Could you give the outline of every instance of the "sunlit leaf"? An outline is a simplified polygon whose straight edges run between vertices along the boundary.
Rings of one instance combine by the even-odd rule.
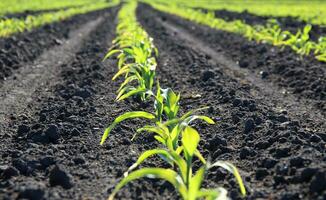
[[[155,115],[152,114],[147,112],[141,111],[134,111],[132,112],[128,112],[123,114],[116,118],[112,124],[106,129],[102,137],[101,142],[100,144],[102,145],[104,143],[112,129],[119,123],[127,119],[137,118],[141,118],[150,119],[150,120],[155,119]]]

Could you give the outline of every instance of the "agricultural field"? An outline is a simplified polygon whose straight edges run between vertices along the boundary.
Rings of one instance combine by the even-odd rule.
[[[0,200],[27,199],[33,200],[56,199],[141,199],[226,200],[230,199],[305,200],[326,200],[326,1],[201,0],[123,0],[5,0],[0,3]]]

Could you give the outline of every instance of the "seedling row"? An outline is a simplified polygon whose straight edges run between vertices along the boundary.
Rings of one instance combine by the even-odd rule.
[[[31,30],[44,25],[64,20],[78,14],[84,14],[93,11],[107,8],[115,6],[120,2],[114,1],[110,3],[104,2],[100,2],[76,8],[70,8],[66,10],[61,10],[56,12],[52,12],[36,15],[30,15],[23,19],[19,19],[13,18],[0,20],[0,37],[8,37],[14,34],[21,33],[27,31],[31,31]]]
[[[314,55],[317,60],[324,62],[326,62],[326,37],[321,36],[317,42],[311,41],[309,37],[309,33],[311,29],[311,25],[307,25],[301,30],[294,34],[289,31],[281,29],[276,20],[271,20],[265,25],[260,25],[252,26],[245,23],[239,20],[229,22],[224,20],[220,18],[215,18],[214,13],[212,12],[204,13],[201,11],[195,10],[192,8],[177,6],[173,4],[154,3],[153,1],[145,1],[150,4],[156,9],[185,18],[185,19],[201,24],[206,25],[215,29],[222,30],[242,35],[250,40],[254,40],[260,43],[268,43],[277,46],[283,47],[287,46],[291,48],[300,55]]]
[[[207,171],[214,167],[221,167],[232,173],[235,177],[239,185],[242,195],[247,194],[239,173],[235,166],[228,162],[224,161],[217,161],[212,163],[204,158],[198,150],[198,145],[200,141],[200,136],[198,132],[191,124],[194,120],[202,120],[209,124],[216,124],[213,120],[206,116],[196,114],[201,111],[207,109],[207,107],[198,108],[190,111],[180,117],[179,108],[179,102],[181,99],[181,95],[176,93],[170,88],[162,88],[158,80],[155,81],[156,59],[158,52],[153,43],[153,39],[141,28],[136,19],[136,15],[137,1],[130,1],[124,4],[118,14],[117,37],[113,43],[113,47],[108,53],[105,59],[117,54],[118,62],[118,71],[112,80],[114,80],[121,75],[125,78],[118,91],[117,101],[133,97],[145,101],[154,102],[153,108],[153,112],[139,111],[128,112],[117,117],[109,127],[105,131],[102,137],[101,144],[105,142],[111,132],[117,124],[125,120],[135,118],[143,118],[149,120],[148,124],[138,129],[132,139],[147,132],[152,134],[159,145],[157,148],[148,150],[141,154],[136,163],[131,166],[124,174],[124,178],[120,181],[113,191],[109,199],[113,199],[115,195],[123,186],[132,181],[143,177],[161,179],[167,181],[173,185],[179,193],[182,198],[186,200],[202,198],[211,199],[227,199],[227,191],[221,187],[214,189],[205,189],[201,186]],[[153,156],[158,156],[171,166],[171,168],[162,168],[156,167],[136,169],[141,163]],[[201,161],[201,167],[194,171],[193,164],[195,156]],[[156,87],[152,86],[156,81]]]

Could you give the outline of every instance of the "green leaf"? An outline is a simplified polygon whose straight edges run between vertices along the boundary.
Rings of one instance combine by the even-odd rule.
[[[201,187],[202,182],[204,178],[204,175],[206,170],[206,166],[204,166],[200,168],[196,173],[190,180],[188,191],[188,200],[196,200],[197,197],[200,189]]]
[[[132,90],[123,95],[116,100],[120,101],[123,100],[129,97],[137,94],[146,92],[146,88],[137,88],[139,89]]]
[[[166,144],[165,140],[161,137],[157,135],[155,135],[154,138],[159,142],[166,146]]]
[[[188,155],[192,157],[195,152],[197,149],[198,144],[200,140],[200,137],[197,131],[193,128],[189,126],[186,126],[182,133],[182,142],[184,149],[184,151],[188,153]]]
[[[206,116],[200,115],[194,115],[192,116],[191,116],[187,118],[184,120],[186,123],[186,125],[190,124],[191,122],[197,119],[200,119],[208,123],[209,124],[215,124],[215,122],[210,118]]]
[[[199,109],[194,109],[188,112],[181,117],[181,120],[183,120],[187,118],[194,113],[199,111],[208,109],[209,108],[207,105],[206,107],[198,108]]]
[[[119,57],[118,65],[118,69],[122,69],[121,68],[125,61],[126,56],[124,55],[126,54],[121,54],[121,57]]]
[[[177,165],[182,176],[182,180],[183,180],[185,184],[186,182],[188,177],[187,168],[187,162],[179,155],[174,151],[172,150],[170,150],[170,154],[173,158],[176,165]]]
[[[239,185],[241,193],[244,197],[246,194],[246,190],[243,183],[242,179],[236,167],[232,164],[228,162],[224,161],[218,161],[213,164],[208,166],[208,168],[211,168],[216,166],[221,167],[225,169],[234,175]]]
[[[129,66],[125,66],[119,70],[114,76],[112,79],[113,80],[114,80],[121,75],[129,72],[130,70]]]
[[[129,56],[134,54],[132,49],[130,48],[125,48],[124,47],[123,52]]]
[[[194,153],[197,158],[204,164],[206,164],[206,161],[202,155],[198,150],[197,148],[195,152],[196,153]]]
[[[155,119],[155,115],[152,114],[147,112],[141,111],[135,111],[131,112],[128,112],[123,114],[116,118],[112,124],[106,129],[102,137],[101,142],[100,144],[102,145],[105,141],[109,134],[116,125],[121,122],[127,119],[137,118],[141,118],[150,119],[150,120]]]
[[[219,188],[212,190],[214,189],[203,189],[198,192],[197,197],[198,198],[200,198],[207,197],[204,199],[209,200],[229,200],[229,198],[227,196],[227,191],[223,188],[219,187]]]
[[[144,126],[144,127],[137,130],[137,133],[145,131],[149,132],[153,132],[157,134],[162,138],[166,139],[169,136],[165,133],[164,129],[161,128],[156,126]],[[135,134],[132,140],[136,137],[136,134]]]
[[[137,167],[143,162],[150,157],[155,155],[159,155],[164,158],[164,160],[170,164],[172,167],[173,165],[172,159],[173,159],[168,151],[164,149],[154,149],[152,150],[148,150],[142,153],[141,155],[135,163],[130,167],[129,168],[124,174],[125,177],[128,176],[128,173],[133,170]]]
[[[117,53],[121,53],[122,51],[118,49],[113,50],[109,51],[103,59],[103,61],[107,59],[113,55]]]
[[[134,180],[146,177],[149,178],[153,178],[162,179],[167,181],[173,185],[180,193],[183,198],[187,197],[186,196],[186,191],[187,191],[186,187],[180,179],[179,175],[174,171],[170,169],[158,168],[145,168],[137,170],[131,173],[120,181],[113,191],[108,200],[113,200],[116,193],[124,186],[128,183]]]
[[[133,75],[131,76],[130,76],[127,78],[125,80],[120,86],[118,90],[119,93],[128,83],[129,83],[135,80],[137,80],[137,76]]]
[[[136,88],[132,86],[126,85],[128,86],[123,87],[118,93],[115,100],[118,100],[121,96],[127,92],[132,90],[136,90]]]

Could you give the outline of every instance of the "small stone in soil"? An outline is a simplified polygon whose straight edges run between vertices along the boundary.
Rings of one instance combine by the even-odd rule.
[[[80,131],[78,129],[74,128],[73,129],[71,133],[73,136],[79,136],[80,135]]]
[[[269,174],[267,170],[262,168],[258,168],[256,171],[256,177],[255,175],[256,180],[262,180]]]
[[[46,168],[55,163],[55,158],[52,156],[44,156],[46,157],[42,157],[40,160],[40,164],[41,164],[43,168]]]
[[[277,161],[273,159],[269,158],[266,158],[263,162],[263,167],[267,168],[268,169],[273,168],[277,163]]]
[[[84,98],[84,99],[92,96],[92,94],[89,90],[85,89],[79,89],[75,92],[74,96],[78,96]]]
[[[19,175],[19,171],[15,168],[11,166],[10,166],[6,168],[3,172],[1,176],[2,177],[5,179],[8,179],[14,176],[15,176]]]
[[[25,174],[26,175],[30,169],[26,162],[23,160],[19,158],[18,159],[14,159],[12,162],[12,164],[15,168],[19,170],[21,174]]]
[[[293,157],[295,158],[291,158],[290,161],[290,165],[296,167],[302,167],[304,165],[304,161],[305,161],[303,158],[299,157]]]
[[[237,107],[241,105],[242,104],[242,100],[238,98],[237,98],[233,100],[233,106]]]
[[[249,62],[244,59],[240,59],[239,62],[239,66],[242,68],[247,68],[249,66]]]
[[[66,170],[63,166],[59,166],[57,165],[50,171],[50,175],[49,180],[51,186],[57,186],[57,185],[61,186],[66,189],[69,189],[74,186],[73,185],[72,177]]]
[[[76,165],[83,164],[86,162],[85,158],[82,156],[78,156],[73,159],[73,160]]]
[[[255,128],[255,124],[253,119],[251,118],[250,118],[245,121],[244,132],[247,133],[254,129]]]
[[[53,143],[57,142],[57,141],[60,137],[59,130],[57,126],[53,124],[49,125],[45,132],[45,136],[49,139],[50,142],[55,142]]]
[[[286,148],[288,147],[284,148],[280,148],[276,149],[274,156],[277,158],[280,158],[289,156],[290,150],[290,148]]]
[[[227,146],[227,143],[225,139],[219,137],[215,137],[215,138],[209,141],[209,150],[213,150],[217,149],[222,146]]]
[[[30,130],[30,127],[24,124],[18,126],[17,134],[20,136],[27,134]]]
[[[310,181],[313,176],[317,171],[317,169],[313,168],[308,167],[310,168],[305,168],[301,173],[301,179],[302,181],[306,181],[306,182]]]
[[[214,78],[215,74],[213,71],[207,70],[208,71],[204,71],[202,74],[202,80],[206,82],[207,81],[212,78]]]
[[[265,71],[260,71],[260,75],[262,79],[265,79],[268,75],[269,74]]]
[[[31,182],[29,183],[27,183],[26,186],[21,186],[19,189],[19,199],[40,200],[44,199],[45,192],[44,190],[45,186],[39,183]]]
[[[240,159],[244,159],[248,157],[249,156],[250,156],[251,149],[249,147],[245,147],[241,149],[240,152]]]
[[[316,173],[310,184],[310,187],[309,188],[311,192],[315,193],[319,193],[325,190],[326,190],[326,172],[319,172],[317,173]]]

